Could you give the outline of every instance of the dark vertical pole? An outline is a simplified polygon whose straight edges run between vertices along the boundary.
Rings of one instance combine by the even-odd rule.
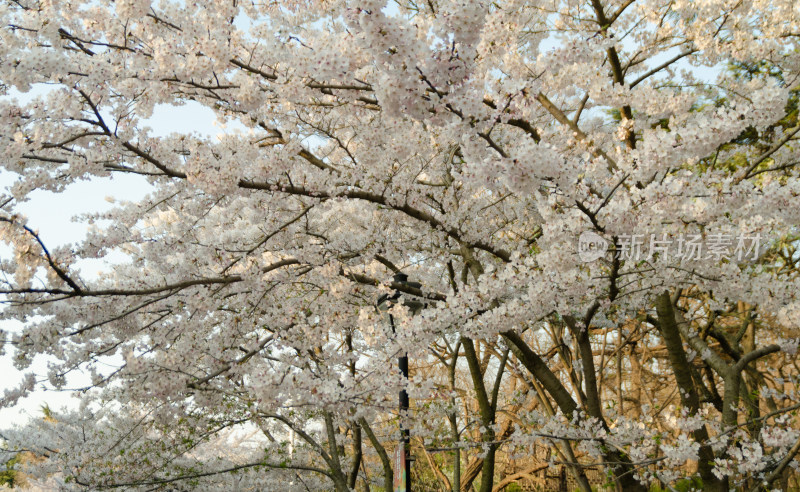
[[[403,427],[401,422],[402,437],[404,445],[405,461],[406,487],[406,492],[411,492],[411,471],[410,448],[410,432],[408,428]],[[399,408],[401,415],[407,414],[409,407],[409,398],[405,389],[402,389],[399,394]],[[399,368],[406,381],[408,380],[408,358],[406,354],[398,359]]]
[[[402,418],[408,415],[410,404],[408,394],[404,388],[399,394],[399,410],[401,418],[400,425],[402,443],[403,455],[405,459],[405,492],[411,492],[411,467],[410,430],[403,426]],[[393,278],[395,282],[408,287],[412,287],[417,289],[421,288],[421,284],[417,282],[409,282],[407,275],[401,272],[396,272]],[[408,354],[404,353],[398,360],[398,365],[401,373],[407,384],[409,375],[409,367]],[[403,301],[401,292],[395,291],[391,297],[385,294],[379,298],[378,303],[379,309],[382,304],[388,301]],[[412,298],[404,304],[411,309],[411,315],[428,305]],[[393,334],[396,334],[395,326],[393,316],[389,313],[389,318]]]
[[[404,415],[407,415],[409,408],[409,398],[405,389],[402,389],[399,394],[400,430],[401,428],[403,446],[405,457],[405,464],[406,488],[405,492],[411,492],[411,469],[410,450],[410,431],[403,426],[402,419]],[[407,382],[409,376],[408,369],[408,356],[406,354],[398,358],[398,365],[401,373]],[[390,313],[389,317],[393,335],[395,332],[395,327],[392,315]]]

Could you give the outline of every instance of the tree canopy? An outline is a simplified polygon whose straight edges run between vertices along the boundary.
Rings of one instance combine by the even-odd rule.
[[[800,314],[797,240],[800,221],[797,139],[800,11],[793,0],[473,0],[277,0],[273,1],[13,0],[0,6],[0,90],[46,88],[36,98],[0,100],[0,164],[15,179],[0,198],[2,320],[22,321],[24,327],[4,332],[4,354],[29,375],[0,401],[11,407],[39,385],[63,390],[71,373],[89,374],[81,406],[2,432],[9,451],[31,453],[25,475],[66,488],[316,490],[390,490],[399,423],[410,429],[418,489],[495,491],[558,466],[581,491],[600,485],[632,492],[697,484],[707,491],[789,488],[799,444],[796,346]],[[17,209],[40,189],[60,193],[80,181],[123,175],[139,175],[148,195],[81,218],[92,226],[82,242],[50,245]],[[190,133],[155,134],[148,126],[154,109],[185,104],[209,107],[229,131],[214,138]],[[99,275],[84,274],[81,261],[123,255]],[[389,324],[375,302],[398,293]],[[395,401],[401,388],[409,392],[412,408],[399,416]],[[407,352],[411,377],[402,378],[394,361]],[[30,367],[37,354],[50,356],[46,375]],[[392,280],[401,271],[422,287]],[[425,306],[417,313],[408,308],[411,299]]]

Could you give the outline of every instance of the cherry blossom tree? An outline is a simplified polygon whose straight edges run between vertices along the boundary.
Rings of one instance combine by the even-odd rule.
[[[62,390],[72,372],[90,375],[80,409],[7,433],[8,448],[29,450],[41,458],[32,470],[69,488],[123,487],[274,488],[290,482],[299,490],[390,488],[399,423],[411,430],[415,452],[446,490],[498,490],[517,478],[504,464],[542,444],[550,447],[551,465],[565,465],[580,490],[590,491],[590,471],[599,471],[610,487],[632,492],[692,479],[706,491],[784,487],[798,450],[796,334],[799,327],[797,160],[800,9],[789,0],[396,1],[304,0],[279,1],[15,0],[1,6],[0,83],[3,90],[48,89],[25,103],[6,97],[0,103],[2,166],[17,178],[0,200],[0,230],[9,252],[2,260],[3,319],[25,323],[5,336],[6,356],[29,375],[1,401],[11,407],[39,385]],[[140,176],[148,196],[83,218],[92,227],[83,242],[49,245],[17,208],[40,189],[60,193],[75,182],[123,175]],[[155,108],[189,103],[209,107],[230,130],[215,138],[179,133],[157,137],[147,124]],[[401,301],[391,306],[392,326],[374,306],[380,295],[396,293],[425,304],[418,314]],[[121,253],[127,259],[95,276],[84,275],[80,262]],[[397,415],[395,402],[401,388],[416,402],[407,414]],[[411,378],[402,379],[393,361],[405,352],[411,359]],[[51,356],[47,375],[28,369],[38,354]],[[229,448],[257,430],[260,445]],[[401,271],[423,287],[391,280]]]

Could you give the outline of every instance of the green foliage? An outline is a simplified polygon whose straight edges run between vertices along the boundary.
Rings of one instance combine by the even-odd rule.
[[[14,486],[19,484],[17,473],[14,467],[19,461],[19,455],[17,455],[11,459],[4,464],[6,469],[0,472],[0,486],[8,486],[13,488]]]

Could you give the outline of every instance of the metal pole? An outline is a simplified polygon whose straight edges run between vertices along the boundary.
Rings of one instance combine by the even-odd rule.
[[[399,404],[401,439],[397,455],[404,458],[405,492],[411,492],[411,465],[412,459],[410,445],[410,429],[404,428],[402,420],[403,416],[408,415],[410,404],[408,393],[404,389],[399,392]],[[384,294],[378,299],[377,306],[379,310],[388,310],[395,301],[406,301],[404,304],[411,309],[412,316],[428,304],[412,299],[402,299],[401,292],[395,291],[393,295]],[[403,377],[407,383],[409,376],[408,354],[404,353],[398,360],[398,366]],[[399,272],[394,275],[394,281],[408,287],[421,288],[421,284],[417,282],[409,282],[406,274]],[[389,319],[393,335],[397,333],[393,317],[390,313]],[[399,462],[395,471],[399,472]],[[382,306],[390,306],[382,309]],[[396,480],[399,474],[395,474]],[[392,492],[398,492],[398,489]]]
[[[410,448],[410,430],[404,427],[402,421],[403,416],[408,414],[410,403],[408,395],[405,389],[402,389],[399,394],[400,430],[401,428],[403,446],[405,457],[405,492],[411,492],[411,471]],[[408,367],[408,356],[405,354],[397,359],[400,372],[407,382],[409,376]],[[389,317],[393,333],[395,333],[395,327],[392,315],[390,313]]]
[[[401,426],[404,452],[405,454],[406,492],[411,492],[411,470],[410,447],[410,433],[409,429],[402,426],[402,419],[401,421]],[[409,398],[405,389],[402,389],[399,394],[399,407],[401,415],[407,414],[409,407]],[[408,381],[408,358],[406,354],[398,359],[399,368],[404,378]]]

